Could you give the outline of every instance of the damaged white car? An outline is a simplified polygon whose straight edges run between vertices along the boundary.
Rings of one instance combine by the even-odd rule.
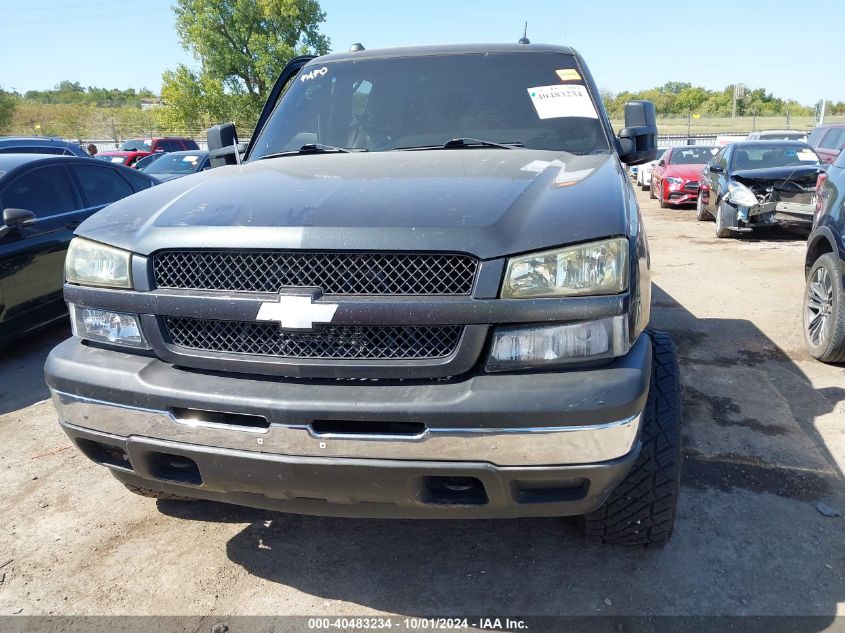
[[[750,141],[727,145],[719,151],[702,171],[701,184],[697,200],[697,216],[699,220],[715,219],[716,225],[716,236],[720,238],[751,231],[762,226],[776,226],[809,232],[812,227],[818,176],[826,169],[816,152],[806,143],[794,141]]]

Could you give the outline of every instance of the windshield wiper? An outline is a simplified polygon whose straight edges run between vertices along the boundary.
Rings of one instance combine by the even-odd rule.
[[[519,141],[509,142],[496,142],[465,137],[452,139],[441,145],[412,146],[408,147],[398,147],[393,149],[396,151],[421,150],[446,149],[462,149],[484,147],[488,148],[511,149],[521,148],[525,145]]]
[[[293,150],[273,153],[261,156],[258,160],[294,155],[320,154],[325,153],[343,153],[364,152],[369,151],[365,148],[345,148],[322,144],[305,144],[297,150]]]

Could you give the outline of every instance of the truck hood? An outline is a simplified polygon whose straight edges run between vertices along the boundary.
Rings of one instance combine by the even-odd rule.
[[[814,186],[823,168],[818,165],[787,166],[744,170],[739,170],[732,173],[732,178],[744,184],[750,184],[773,183],[777,181],[788,181],[806,186]]]
[[[110,205],[81,224],[76,234],[144,255],[166,248],[308,249],[319,250],[433,250],[470,253],[484,259],[614,235],[627,235],[632,196],[619,160],[611,154],[581,156],[539,150],[457,149],[443,150],[289,156],[218,168],[161,184]]]

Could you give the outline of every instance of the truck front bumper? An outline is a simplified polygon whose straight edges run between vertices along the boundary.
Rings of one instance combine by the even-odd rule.
[[[478,375],[466,379],[438,383],[282,380],[182,370],[153,358],[91,347],[71,338],[53,350],[44,368],[63,429],[86,456],[109,468],[124,483],[182,495],[283,511],[323,515],[433,518],[579,515],[599,507],[630,469],[639,452],[640,415],[647,397],[651,368],[651,341],[643,334],[627,355],[605,366],[559,372]]]

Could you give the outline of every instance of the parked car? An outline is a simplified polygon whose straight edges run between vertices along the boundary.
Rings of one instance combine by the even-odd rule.
[[[819,156],[808,144],[795,141],[747,141],[726,146],[720,150],[702,172],[701,188],[697,200],[697,216],[699,220],[716,219],[716,237],[727,237],[763,226],[779,226],[793,229],[808,230],[812,225],[815,206],[815,192],[818,176],[823,170]]]
[[[62,295],[64,258],[74,230],[81,222],[108,204],[154,185],[153,179],[136,171],[90,159],[28,154],[1,154],[0,159],[0,207],[2,211],[2,224],[0,228],[0,345],[4,345],[34,329],[64,317],[67,311]]]
[[[145,157],[139,153],[116,150],[107,150],[98,152],[94,157],[96,159],[107,162],[112,164],[121,165],[129,167],[135,167],[136,162]]]
[[[845,216],[842,211],[845,206],[845,152],[841,152],[825,174],[820,175],[817,193],[815,214],[812,231],[808,239],[805,261],[805,286],[803,316],[804,335],[806,346],[811,355],[824,362],[837,363],[845,362],[845,281],[843,277],[845,269]]]
[[[280,73],[241,164],[234,125],[209,129],[209,149],[226,165],[171,182],[111,206],[80,226],[67,258],[66,299],[71,305],[77,335],[52,350],[45,369],[63,429],[81,451],[139,494],[154,497],[195,497],[301,513],[369,517],[492,517],[584,515],[585,534],[599,542],[659,545],[669,540],[675,515],[680,457],[679,369],[670,339],[649,330],[650,282],[648,247],[633,188],[622,164],[652,161],[657,130],[653,103],[626,103],[624,135],[615,138],[584,59],[566,47],[518,44],[403,48],[294,58]]]
[[[817,126],[811,133],[807,141],[825,163],[833,163],[845,145],[845,124],[841,123]]]
[[[0,137],[0,154],[13,153],[23,153],[50,154],[86,157],[89,155],[77,144],[60,138],[52,137]]]
[[[172,152],[163,155],[157,160],[143,169],[144,173],[154,178],[160,182],[164,182],[205,170],[210,168],[208,152],[203,150]]]
[[[793,140],[805,142],[809,139],[807,133],[797,130],[762,130],[749,133],[746,140]]]
[[[161,152],[170,152],[188,150],[198,150],[199,148],[196,142],[188,138],[176,137],[167,137],[142,139],[144,138],[129,139],[123,142],[118,150],[106,151],[98,153],[97,157],[110,162],[114,162],[128,166],[134,167],[137,161],[151,154]]]
[[[657,163],[662,158],[666,151],[666,148],[658,148],[658,152],[655,160],[651,161],[640,166],[636,176],[636,182],[643,191],[650,189],[651,175],[654,167]]]
[[[698,194],[701,171],[705,164],[711,159],[716,148],[709,146],[681,146],[668,148],[660,160],[658,160],[651,173],[650,192],[650,198],[657,198],[661,208],[694,203]]]
[[[133,166],[134,168],[142,171],[153,162],[159,158],[165,155],[165,153],[159,152],[138,159]]]

